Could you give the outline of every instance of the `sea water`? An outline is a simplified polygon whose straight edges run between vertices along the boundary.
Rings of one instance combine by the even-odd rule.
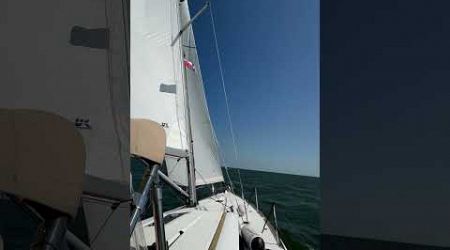
[[[267,217],[272,205],[275,202],[276,212],[281,237],[286,246],[291,250],[308,249],[319,249],[320,223],[319,217],[320,199],[320,185],[319,178],[296,175],[240,169],[245,198],[251,203],[255,203],[254,189],[257,188],[259,208]],[[240,194],[240,188],[238,170],[229,168],[229,173],[235,188],[235,193]],[[272,215],[270,221],[274,226]]]

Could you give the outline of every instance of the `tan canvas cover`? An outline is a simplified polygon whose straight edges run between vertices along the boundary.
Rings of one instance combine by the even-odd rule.
[[[149,159],[158,163],[162,163],[164,159],[165,154],[166,142],[166,137],[164,129],[156,122],[144,119],[131,119],[130,126],[130,148],[132,154],[137,155]]]
[[[85,163],[85,150],[83,141],[74,124],[57,115],[41,111],[25,110],[0,109],[0,163],[0,190],[9,193],[37,202],[68,214],[74,216],[79,205],[80,196],[82,192]]]

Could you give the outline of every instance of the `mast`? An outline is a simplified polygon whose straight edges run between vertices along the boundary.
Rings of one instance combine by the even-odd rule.
[[[184,90],[186,101],[187,123],[187,128],[189,144],[189,151],[187,165],[188,182],[189,204],[191,206],[195,206],[197,203],[196,187],[195,170],[194,156],[193,145],[192,133],[191,118],[189,100],[188,79],[187,81],[186,69],[183,69],[184,85]],[[184,56],[184,51],[183,54]]]
[[[194,149],[192,131],[191,115],[189,93],[189,86],[188,88],[189,81],[187,75],[187,69],[183,66],[183,71],[184,91],[186,103],[186,116],[187,136],[189,143],[189,148],[187,166],[189,202],[189,206],[194,206],[197,204],[196,183],[195,168]],[[190,32],[184,33],[186,29],[190,28],[192,22],[200,13],[193,18],[189,20],[184,24],[180,23],[181,30],[175,38],[171,45],[173,45],[175,41],[183,35],[190,35]],[[183,4],[180,0],[180,7],[178,13],[180,22],[183,22],[184,20],[182,13]],[[182,60],[186,60],[186,54],[183,47],[183,38],[180,43],[182,54]]]

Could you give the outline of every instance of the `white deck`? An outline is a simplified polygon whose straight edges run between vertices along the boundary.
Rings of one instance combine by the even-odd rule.
[[[163,214],[165,218],[169,215],[183,214],[165,224],[166,238],[169,244],[169,248],[175,250],[192,249],[201,250],[205,249],[228,250],[239,250],[239,233],[240,229],[244,224],[244,218],[240,216],[237,211],[238,204],[244,204],[244,200],[230,192],[215,195],[200,201],[197,207],[191,208],[182,208],[169,211]],[[251,206],[247,205],[248,224],[253,228],[255,232],[261,232],[266,219]],[[276,237],[270,228],[266,225],[265,229],[261,235],[265,242],[266,249],[277,250],[281,250],[286,249],[277,244]],[[146,243],[149,246],[155,242],[154,236],[153,219],[151,218],[142,222]],[[215,241],[213,240],[217,233]]]

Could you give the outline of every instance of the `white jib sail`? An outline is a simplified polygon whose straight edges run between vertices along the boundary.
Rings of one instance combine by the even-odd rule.
[[[221,169],[220,160],[218,149],[218,144],[214,134],[213,128],[208,109],[201,71],[194,36],[192,24],[183,34],[181,39],[184,57],[190,65],[191,62],[194,68],[185,67],[187,87],[189,95],[189,103],[191,119],[193,145],[196,180],[196,185],[202,185],[224,181]],[[182,25],[186,23],[190,20],[190,15],[187,0],[180,3],[181,21]]]
[[[223,181],[217,150],[217,145],[213,137],[213,133],[206,103],[197,55],[195,51],[185,51],[187,57],[183,58],[183,49],[182,42],[190,43],[194,45],[192,28],[187,29],[185,34],[172,45],[173,40],[181,29],[182,25],[190,19],[186,3],[178,0],[135,0],[131,6],[131,38],[130,53],[131,69],[131,100],[130,113],[131,119],[148,119],[158,122],[165,128],[167,139],[167,155],[166,160],[169,177],[177,183],[184,186],[188,185],[187,163],[186,159],[187,153],[190,149],[188,135],[191,130],[194,143],[194,159],[196,171],[196,184],[200,185]],[[184,58],[194,63],[197,68],[194,74],[184,67]],[[185,89],[186,79],[189,96],[189,104],[185,99]],[[187,105],[190,104],[190,118],[191,128],[189,131]]]

